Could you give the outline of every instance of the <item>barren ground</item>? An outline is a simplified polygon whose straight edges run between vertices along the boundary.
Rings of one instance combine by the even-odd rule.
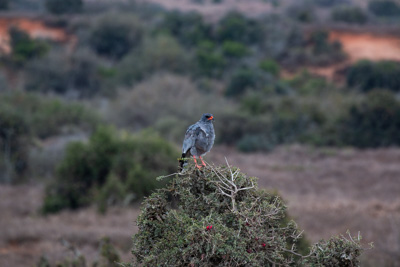
[[[231,163],[249,175],[259,177],[260,187],[278,190],[287,202],[289,211],[312,242],[345,232],[348,228],[355,236],[360,230],[366,243],[374,241],[375,249],[366,251],[363,266],[399,266],[400,262],[400,149],[395,148],[362,151],[350,149],[317,149],[300,146],[280,147],[271,154],[241,154],[232,149],[224,147],[216,147],[207,157],[208,162],[223,163],[225,155]],[[66,240],[92,261],[98,257],[97,249],[101,237],[108,236],[121,252],[125,262],[130,260],[131,235],[137,231],[134,221],[139,212],[139,208],[113,208],[104,216],[97,213],[94,207],[83,209],[77,212],[67,211],[54,215],[43,217],[37,214],[43,195],[43,187],[36,185],[4,186],[0,187],[0,266],[33,266],[42,255],[47,255],[53,262],[72,255],[60,240]]]

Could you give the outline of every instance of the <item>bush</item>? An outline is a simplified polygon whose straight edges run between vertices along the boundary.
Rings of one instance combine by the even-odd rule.
[[[334,9],[331,14],[333,20],[335,21],[349,23],[360,24],[364,24],[367,22],[368,18],[367,16],[361,8],[357,7],[350,7],[342,6],[344,7],[339,7]]]
[[[168,33],[178,39],[184,46],[191,47],[197,45],[206,40],[211,38],[212,34],[211,26],[204,23],[203,18],[200,14],[192,12],[190,13],[185,13],[177,11],[167,12],[163,20],[157,28],[159,31]]]
[[[355,87],[360,88],[363,92],[369,91],[375,88],[383,88],[388,89],[394,91],[400,91],[400,63],[393,61],[384,61],[374,62],[366,60],[363,60],[350,67],[347,71],[346,79],[348,87]]]
[[[245,152],[260,151],[268,151],[276,147],[277,145],[303,141],[314,134],[317,134],[320,128],[323,127],[326,121],[326,116],[314,102],[310,103],[303,103],[299,100],[292,97],[278,97],[266,96],[260,93],[246,94],[242,99],[240,109],[233,113],[228,113],[222,114],[219,120],[225,121],[223,125],[216,124],[216,132],[218,132],[217,141],[236,146],[240,150]]]
[[[287,220],[286,207],[280,197],[257,188],[256,177],[246,177],[239,169],[228,166],[212,167],[206,167],[200,172],[195,169],[193,165],[189,165],[184,174],[176,177],[165,189],[153,194],[143,202],[141,213],[136,221],[140,231],[133,237],[133,247],[132,252],[136,260],[131,266],[141,265],[146,266],[296,266],[302,265],[307,266],[340,266],[359,266],[359,257],[363,249],[360,245],[360,239],[333,238],[327,242],[322,241],[312,247],[310,255],[302,256],[307,253],[307,249],[300,249],[301,234],[295,222]],[[171,195],[175,198],[171,204]]]
[[[209,77],[215,77],[217,78],[221,76],[227,63],[226,62],[223,56],[216,48],[215,43],[209,41],[205,41],[200,43],[197,49],[195,56],[196,63],[197,67],[197,71],[199,75],[203,75]]]
[[[375,1],[370,1],[368,4],[368,8],[373,14],[377,16],[388,17],[399,16],[400,14],[400,7],[396,2],[392,1],[378,0],[379,1],[373,0]]]
[[[135,48],[141,43],[143,32],[143,28],[139,20],[131,16],[123,16],[115,14],[110,14],[103,17],[99,20],[90,34],[89,45],[97,54],[108,57],[112,59],[120,59],[130,51]]]
[[[28,154],[27,147],[30,138],[28,128],[28,124],[26,117],[9,103],[5,102],[0,104],[0,179],[0,183],[14,183],[22,179],[28,167],[28,160],[27,162]]]
[[[90,111],[80,104],[69,103],[65,103],[59,100],[28,94],[15,93],[15,94],[0,95],[0,106],[8,109],[22,118],[26,125],[25,129],[26,133],[36,138],[46,138],[54,135],[61,134],[63,130],[67,127],[74,129],[78,128],[84,131],[91,131],[100,121],[99,117],[95,113]]]
[[[112,128],[100,127],[91,137],[88,144],[79,142],[71,143],[67,148],[65,158],[58,167],[56,181],[47,187],[43,208],[44,213],[55,212],[66,208],[75,209],[90,204],[95,198],[98,202],[100,210],[104,211],[109,204],[128,202],[139,199],[149,194],[162,183],[156,181],[155,177],[162,173],[175,171],[177,167],[176,159],[179,154],[171,145],[156,135],[149,132],[134,136],[123,133],[117,133]]]
[[[83,7],[83,0],[45,0],[45,5],[48,11],[52,13],[57,15],[62,14],[76,13],[81,11]]]
[[[233,73],[227,86],[225,93],[225,95],[231,97],[235,97],[243,95],[248,89],[261,89],[264,84],[265,79],[260,72],[254,69],[242,68]]]
[[[249,53],[246,47],[242,44],[237,42],[231,41],[226,41],[222,44],[222,48],[223,54],[229,58],[240,58],[245,56]]]
[[[174,37],[163,34],[164,35],[159,34],[151,38],[145,39],[142,45],[135,51],[134,51],[123,58],[117,68],[118,70],[117,79],[124,84],[130,86],[134,83],[145,79],[157,72],[162,71],[167,71],[179,74],[188,73],[191,67],[190,59],[187,53]]]
[[[27,73],[26,74],[25,89],[28,91],[33,91],[47,93],[53,93],[67,95],[72,98],[82,98],[102,94],[110,94],[113,88],[112,86],[108,86],[107,82],[111,79],[105,71],[106,69],[103,61],[90,51],[86,50],[78,50],[69,56],[61,51],[53,51],[45,57],[31,61],[26,66]]]
[[[45,54],[48,50],[48,46],[44,43],[40,41],[33,40],[27,33],[15,27],[11,27],[9,30],[11,51],[11,60],[18,64],[23,64],[28,61],[34,58],[37,58]]]
[[[279,64],[275,61],[271,59],[268,59],[264,60],[259,63],[259,67],[264,71],[271,74],[272,75],[276,77],[279,77],[280,75],[280,68]]]
[[[216,28],[216,38],[222,43],[225,41],[233,41],[242,43],[247,44],[253,44],[253,45],[262,41],[263,32],[261,25],[258,21],[251,19],[246,18],[245,16],[239,13],[235,12],[231,12],[221,19]]]
[[[287,11],[288,16],[300,22],[305,23],[310,23],[316,20],[316,16],[312,6],[303,2],[301,4],[297,4],[297,3],[289,7]]]
[[[347,113],[342,117],[337,126],[337,129],[339,140],[342,144],[354,146],[362,148],[373,147],[384,147],[394,145],[400,145],[400,135],[398,134],[400,130],[400,101],[396,100],[395,95],[388,91],[381,91],[371,91],[365,100],[359,104],[352,105]]]

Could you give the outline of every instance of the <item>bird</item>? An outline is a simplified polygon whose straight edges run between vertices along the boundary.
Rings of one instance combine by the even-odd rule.
[[[193,157],[196,167],[200,170],[203,165],[205,167],[206,165],[202,158],[206,153],[210,151],[214,143],[215,137],[215,133],[213,123],[214,119],[213,115],[209,113],[205,113],[198,122],[188,127],[183,141],[182,152],[182,156],[180,160],[180,169],[182,172],[183,167],[186,162],[185,158]],[[202,166],[198,164],[196,158],[197,157],[202,161]]]

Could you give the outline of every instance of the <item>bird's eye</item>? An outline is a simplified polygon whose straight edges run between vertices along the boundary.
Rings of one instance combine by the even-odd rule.
[[[208,116],[207,114],[206,118],[210,118],[209,114]]]

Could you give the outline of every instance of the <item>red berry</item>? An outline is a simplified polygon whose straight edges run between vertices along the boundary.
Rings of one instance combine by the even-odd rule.
[[[267,244],[263,243],[262,246],[265,247],[266,245]]]
[[[206,229],[209,230],[209,226],[207,226]]]
[[[213,226],[211,225],[209,229],[212,229]]]

